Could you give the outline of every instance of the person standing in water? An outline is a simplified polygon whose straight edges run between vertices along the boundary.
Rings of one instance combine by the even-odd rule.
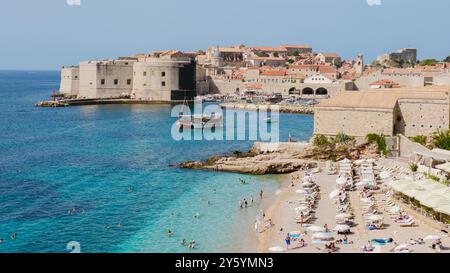
[[[262,198],[263,200],[263,195],[264,193],[262,189],[261,188],[259,195],[261,200]]]

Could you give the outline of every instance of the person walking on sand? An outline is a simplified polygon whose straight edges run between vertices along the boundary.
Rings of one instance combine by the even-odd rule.
[[[285,238],[286,247],[288,250],[291,242],[291,240],[290,235],[288,232]]]

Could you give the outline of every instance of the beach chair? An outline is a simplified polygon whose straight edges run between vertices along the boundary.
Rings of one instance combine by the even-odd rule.
[[[412,227],[414,225],[415,221],[413,218],[409,218],[408,221],[404,222],[400,222],[399,225],[402,227]]]

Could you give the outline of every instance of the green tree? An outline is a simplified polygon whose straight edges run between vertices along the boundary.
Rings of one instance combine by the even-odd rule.
[[[328,139],[325,135],[319,134],[315,136],[313,140],[313,145],[317,147],[324,147],[329,145],[330,143]]]
[[[450,56],[448,56],[442,61],[446,62],[450,62]]]
[[[426,145],[427,137],[423,135],[417,135],[419,136],[410,137],[409,139],[414,142],[418,143],[425,146]]]
[[[436,147],[441,149],[450,150],[450,130],[446,130],[448,131],[439,131],[433,134],[433,143]]]
[[[424,66],[432,66],[437,64],[438,62],[437,60],[433,59],[424,59],[426,60],[422,60],[419,64],[419,65]]]
[[[388,150],[385,138],[383,135],[380,135],[372,133],[373,134],[369,134],[366,136],[366,140],[371,143],[376,143],[378,147],[378,151],[383,154],[386,155],[388,154]]]

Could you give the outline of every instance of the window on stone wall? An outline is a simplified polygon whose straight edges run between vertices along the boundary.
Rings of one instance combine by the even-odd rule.
[[[118,79],[114,79],[114,85],[118,85],[119,81]]]
[[[101,85],[104,85],[105,83],[105,79],[101,79]]]
[[[147,76],[147,72],[143,72],[143,76]]]
[[[166,82],[164,80],[161,84],[162,86],[166,86]]]
[[[164,77],[166,76],[166,72],[164,70],[162,73],[161,71],[161,76]]]
[[[131,85],[132,80],[131,79],[127,79],[127,85]]]

